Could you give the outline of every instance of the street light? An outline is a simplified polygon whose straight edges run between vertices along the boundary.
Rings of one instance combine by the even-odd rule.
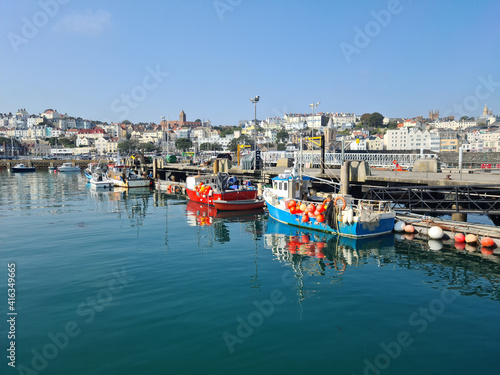
[[[248,99],[253,103],[254,103],[255,108],[254,117],[254,133],[256,136],[257,132],[257,123],[256,110],[256,106],[260,99],[260,96],[256,96],[253,98]],[[257,148],[256,144],[257,144],[256,140],[254,138],[255,147],[254,166],[254,171],[256,168],[256,156],[257,156],[256,152]]]
[[[253,103],[254,103],[255,109],[255,116],[254,114],[255,122],[255,126],[257,125],[256,108],[257,103],[259,102],[260,96],[256,96],[253,98],[248,99]]]
[[[314,121],[314,109],[319,106],[320,102],[316,102],[315,104],[314,102],[308,105],[312,108],[313,123]]]
[[[315,104],[314,102],[309,105],[312,109],[312,113],[314,117],[314,109],[319,106],[320,102],[316,102]]]

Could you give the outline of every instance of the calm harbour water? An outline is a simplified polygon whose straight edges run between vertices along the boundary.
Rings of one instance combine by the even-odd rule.
[[[441,251],[431,251],[427,242],[385,236],[375,239],[356,241],[301,230],[277,223],[262,213],[238,217],[220,217],[204,207],[149,190],[96,192],[86,185],[85,175],[41,172],[22,175],[0,170],[0,310],[3,316],[0,329],[3,354],[7,352],[7,263],[16,263],[16,369],[9,367],[5,354],[0,364],[2,374],[30,373],[59,374],[288,374],[317,373],[334,374],[408,374],[497,374],[500,367],[500,326],[500,256],[466,252],[445,244]]]

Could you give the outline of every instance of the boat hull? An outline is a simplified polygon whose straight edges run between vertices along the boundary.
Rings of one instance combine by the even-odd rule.
[[[79,172],[81,172],[81,169],[78,167],[73,167],[63,168],[59,167],[57,170],[62,173]]]
[[[217,201],[217,200],[213,202],[216,209],[222,211],[234,211],[249,210],[258,209],[264,207],[265,201],[263,200],[247,200],[225,201],[221,201],[223,200]]]
[[[36,168],[34,167],[19,168],[13,167],[12,170],[12,172],[17,173],[29,173],[36,172]]]
[[[150,185],[150,180],[144,179],[126,179],[116,178],[116,177],[112,179],[114,187],[115,186],[127,188],[134,188],[149,187]]]
[[[266,203],[270,216],[277,221],[290,225],[344,236],[356,238],[376,236],[392,232],[394,225],[395,217],[394,213],[381,214],[379,220],[367,223],[361,222],[354,222],[351,224],[340,222],[338,224],[338,229],[332,228],[323,222],[319,223],[316,219],[312,218],[307,222],[302,222],[301,215],[292,214],[288,211],[274,205],[266,198]]]
[[[211,195],[199,195],[196,191],[186,188],[186,193],[189,199],[195,202],[203,203],[209,205],[214,206],[214,202],[218,200],[226,201],[249,200],[255,200],[257,196],[257,190],[250,189],[246,190],[235,190],[222,192],[215,192]]]

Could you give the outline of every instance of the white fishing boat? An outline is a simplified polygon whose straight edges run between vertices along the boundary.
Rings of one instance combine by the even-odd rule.
[[[63,163],[62,166],[60,166],[56,169],[60,172],[80,172],[81,170],[79,166],[75,166],[71,163]]]
[[[114,186],[114,182],[107,177],[105,173],[99,173],[95,172],[89,181],[92,187],[98,189],[110,189]]]
[[[124,165],[109,164],[108,167],[107,178],[113,182],[114,186],[124,187],[125,188],[132,188],[149,187],[151,183],[150,179],[142,177],[133,172],[130,168]]]

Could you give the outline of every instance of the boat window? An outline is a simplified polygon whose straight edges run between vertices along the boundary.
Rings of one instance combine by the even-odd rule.
[[[284,182],[284,190],[287,190],[288,186],[287,188],[287,182]]]
[[[282,183],[280,180],[279,185],[279,190],[282,190]]]

